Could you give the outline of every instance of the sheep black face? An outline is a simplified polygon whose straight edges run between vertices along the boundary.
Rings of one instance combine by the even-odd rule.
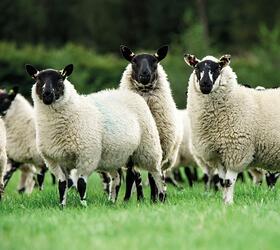
[[[39,71],[31,65],[26,65],[26,70],[29,75],[34,79],[36,80],[36,92],[38,96],[43,102],[44,104],[49,105],[50,105],[60,98],[64,93],[64,80],[72,73],[73,69],[73,65],[71,64],[67,66],[61,71],[50,69]]]
[[[200,90],[203,94],[210,94],[213,89],[215,85],[216,81],[220,75],[222,69],[230,63],[230,55],[225,55],[220,58],[217,62],[210,60],[205,60],[201,61],[194,56],[189,54],[184,56],[184,59],[187,64],[194,68],[194,70]]]
[[[8,94],[5,90],[1,90],[0,93],[0,113],[3,117],[5,115],[7,111],[10,107],[18,92],[18,87],[14,87]]]
[[[157,71],[157,66],[160,61],[166,57],[168,50],[168,46],[164,46],[158,49],[156,53],[154,55],[150,54],[142,54],[136,55],[127,47],[122,45],[120,48],[122,54],[125,59],[129,61],[132,65],[132,76],[133,80],[137,82],[137,85],[139,85],[145,89],[150,89],[154,88],[154,83],[158,76]]]

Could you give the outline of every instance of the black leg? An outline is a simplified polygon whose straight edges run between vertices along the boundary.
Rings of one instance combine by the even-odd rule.
[[[134,170],[135,172],[134,177],[135,175],[135,181],[137,193],[137,199],[138,201],[142,201],[144,198],[142,183],[142,180],[141,175],[139,171]]]
[[[126,178],[126,189],[125,194],[124,201],[128,201],[130,199],[132,190],[133,182],[134,184],[135,178],[134,173],[132,167],[128,167],[127,169]]]
[[[176,169],[174,170],[173,171],[174,177],[177,182],[183,183],[184,181],[184,180],[181,173],[180,169]]]
[[[248,175],[251,180],[253,180],[253,178],[252,174],[248,171],[247,170]]]
[[[245,182],[244,173],[242,172],[240,172],[237,177],[237,181],[239,178],[240,181],[244,183]]]
[[[148,176],[151,192],[151,198],[152,202],[156,202],[157,198],[157,194],[158,192],[155,181],[151,174],[149,173],[148,172]]]
[[[0,186],[0,202],[2,198],[2,197],[4,193],[4,186],[2,183]]]
[[[66,195],[67,183],[66,179],[65,181],[60,181],[59,179],[58,183],[59,195],[59,201],[62,208],[66,205]]]
[[[26,189],[27,188],[23,187],[19,189],[18,190],[19,195],[20,194],[24,194],[24,193]]]
[[[77,188],[80,195],[81,204],[85,206],[86,206],[86,190],[87,184],[85,178],[81,177],[80,176],[77,182]]]
[[[172,177],[165,177],[165,182],[168,183],[169,183],[175,187],[179,190],[182,190],[183,188],[183,187],[179,185],[175,179],[174,177],[173,179],[173,175]]]
[[[10,170],[6,172],[3,179],[4,181],[4,188],[6,187],[8,183],[15,171],[18,171],[16,170],[20,167],[20,163],[13,161],[11,161],[11,166]]]
[[[67,186],[69,190],[72,186],[73,188],[74,183],[72,179],[70,178],[68,178],[67,185]]]
[[[191,172],[191,169],[189,167],[185,167],[184,170],[188,180],[189,186],[192,187],[193,185],[193,176]]]
[[[204,174],[201,180],[202,180],[205,185],[206,186],[208,182],[209,179],[208,175],[204,173]]]
[[[42,167],[40,172],[41,173],[37,174],[37,181],[39,186],[39,190],[42,190],[43,189],[43,185],[45,177],[45,174],[48,170],[46,166],[45,166],[43,167]]]
[[[198,174],[197,167],[193,167],[193,181],[197,182],[198,180]]]
[[[220,184],[220,179],[218,174],[216,174],[211,178],[210,183],[210,187],[214,189],[214,191],[218,191],[219,187],[218,185]]]
[[[56,184],[56,180],[55,175],[51,173],[52,183],[54,186]]]
[[[103,184],[103,189],[106,194],[109,195],[110,182],[110,178],[109,175],[104,172],[101,172],[101,176]]]
[[[116,187],[116,200],[117,200],[120,188],[121,187],[122,177],[123,174],[121,169],[118,170],[119,179],[119,183]]]
[[[271,173],[272,172],[267,172],[266,175],[266,181],[267,185],[269,188],[273,188],[274,187],[276,183],[278,178],[279,178],[280,174],[279,172]]]

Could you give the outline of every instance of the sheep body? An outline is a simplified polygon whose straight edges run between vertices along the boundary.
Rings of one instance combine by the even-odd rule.
[[[182,138],[182,127],[176,115],[176,106],[172,96],[169,81],[167,80],[167,76],[162,66],[158,63],[157,69],[158,77],[157,82],[154,89],[150,90],[149,92],[141,91],[141,88],[139,88],[138,84],[132,77],[132,68],[131,64],[129,64],[123,74],[122,78],[120,82],[120,89],[127,89],[132,91],[140,95],[144,98],[148,105],[155,120],[159,134],[160,138],[161,145],[163,153],[163,164],[168,163],[162,168],[166,169],[173,166],[175,163],[177,154]]]
[[[3,119],[4,120],[7,133],[7,153],[9,158],[17,162],[22,163],[31,163],[38,167],[44,165],[43,159],[41,157],[37,149],[36,144],[35,118],[33,107],[31,105],[21,94],[17,94],[6,114]]]
[[[76,168],[78,177],[82,176],[87,177],[95,170],[109,172],[112,176],[121,167],[126,165],[130,158],[136,165],[159,175],[162,151],[160,145],[159,137],[155,122],[146,103],[140,96],[129,91],[113,90],[107,90],[87,96],[79,95],[68,80],[64,80],[64,95],[52,105],[46,105],[41,101],[36,93],[36,83],[32,89],[32,95],[34,102],[36,116],[37,144],[40,151],[47,164],[59,180],[66,180],[65,174],[71,170]]]
[[[232,180],[236,180],[236,173],[244,170],[247,166],[263,168],[264,167],[269,170],[275,170],[279,169],[280,157],[280,135],[279,130],[280,114],[278,107],[280,104],[280,90],[276,89],[261,91],[247,88],[238,84],[236,75],[229,66],[225,66],[222,70],[215,83],[216,86],[209,95],[202,94],[197,88],[197,78],[194,72],[190,75],[188,91],[188,106],[191,129],[191,135],[192,151],[194,155],[205,163],[211,168],[226,169],[225,180],[232,175]],[[210,60],[217,62],[216,58],[208,56],[202,60]],[[224,197],[226,202],[232,203],[232,198],[230,194],[228,197]],[[229,188],[233,183],[227,183]]]
[[[4,174],[6,170],[7,164],[6,146],[6,131],[4,123],[2,119],[0,117],[0,200],[2,195],[2,194],[4,191],[4,184],[3,180]]]
[[[195,165],[195,161],[191,152],[190,147],[190,124],[187,110],[186,109],[184,110],[177,110],[177,114],[183,125],[183,136],[182,140],[177,157],[175,166],[179,167],[180,164],[182,164],[186,166],[191,165]]]
[[[19,167],[23,176],[22,176],[19,187],[19,192],[24,192],[24,190],[30,193],[33,189],[29,187],[31,183],[26,176],[29,176],[29,179],[32,179],[35,173],[34,170],[34,165],[38,171],[37,179],[38,179],[39,188],[42,189],[46,170],[45,164],[37,149],[36,142],[35,117],[34,110],[30,103],[20,94],[16,94],[15,98],[12,101],[3,118],[5,124],[7,137],[7,157],[11,160],[12,164],[11,168],[6,173],[4,179],[6,186],[13,173]],[[21,164],[25,164],[24,168]],[[26,180],[26,184],[24,184],[24,180]]]

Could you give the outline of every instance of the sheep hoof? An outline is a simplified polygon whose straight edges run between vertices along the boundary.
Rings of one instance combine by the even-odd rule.
[[[64,210],[65,206],[65,204],[59,204],[59,208],[60,210]]]
[[[227,206],[229,206],[233,204],[234,203],[232,199],[228,200],[229,199],[224,199],[224,204]]]
[[[26,189],[27,188],[23,187],[19,189],[18,190],[19,195],[20,194],[24,194],[26,190]]]
[[[80,201],[82,206],[85,207],[87,207],[87,201],[86,200],[82,200]]]
[[[166,198],[166,194],[162,193],[160,193],[159,196],[159,201],[163,203],[165,202]]]

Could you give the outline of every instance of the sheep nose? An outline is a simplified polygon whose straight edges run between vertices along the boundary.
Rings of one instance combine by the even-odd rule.
[[[53,93],[50,91],[45,91],[44,94],[45,97],[48,97],[52,95]]]

